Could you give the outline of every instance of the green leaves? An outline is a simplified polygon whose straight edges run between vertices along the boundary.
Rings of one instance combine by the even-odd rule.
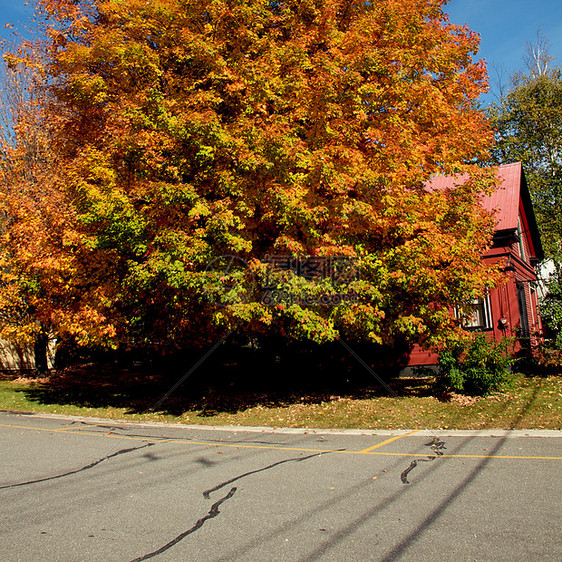
[[[562,349],[562,283],[558,275],[552,275],[546,285],[547,292],[540,305],[539,311],[546,328],[546,332],[545,336],[548,341],[548,346],[557,349]]]
[[[514,88],[507,93],[499,104],[490,106],[489,112],[495,128],[498,142],[492,154],[495,161],[499,163],[521,161],[524,166],[546,256],[562,264],[562,71],[557,67],[548,72],[540,75],[520,76]]]
[[[514,379],[510,369],[514,362],[512,344],[507,337],[499,343],[489,339],[484,333],[471,337],[466,335],[463,339],[449,340],[439,356],[439,369],[438,376],[449,388],[457,392],[470,395],[485,395],[510,383]]]

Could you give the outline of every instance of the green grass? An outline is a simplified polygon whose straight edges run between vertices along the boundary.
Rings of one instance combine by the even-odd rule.
[[[512,387],[485,397],[475,398],[443,393],[437,395],[432,379],[401,379],[390,382],[396,396],[385,396],[376,388],[348,391],[316,393],[291,391],[282,393],[222,392],[206,391],[207,396],[199,394],[196,398],[179,393],[167,400],[158,412],[151,412],[151,407],[166,390],[164,382],[126,375],[126,385],[123,378],[107,376],[86,377],[82,374],[73,378],[19,379],[5,376],[0,379],[0,409],[98,417],[134,421],[163,421],[193,424],[286,427],[380,429],[562,429],[562,376],[517,376]]]

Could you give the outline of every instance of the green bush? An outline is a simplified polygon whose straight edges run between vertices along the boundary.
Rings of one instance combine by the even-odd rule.
[[[472,337],[448,342],[439,356],[438,377],[448,388],[456,392],[471,395],[484,395],[499,388],[512,380],[511,367],[514,361],[512,354],[512,341],[506,338],[499,342],[490,339],[481,333]]]
[[[547,343],[549,348],[560,350],[562,349],[562,281],[554,274],[546,284],[548,291],[546,295],[542,300],[539,309],[544,326]]]

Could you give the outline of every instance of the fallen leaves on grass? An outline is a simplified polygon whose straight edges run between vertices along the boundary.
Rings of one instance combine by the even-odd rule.
[[[480,401],[481,397],[477,396],[470,396],[454,393],[450,393],[450,401],[463,406],[471,406],[475,404]]]
[[[19,376],[11,381],[18,384],[45,384],[50,381],[50,377],[38,377],[32,376],[34,377]]]

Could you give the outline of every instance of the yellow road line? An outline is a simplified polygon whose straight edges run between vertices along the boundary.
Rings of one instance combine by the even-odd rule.
[[[359,453],[364,454],[368,453],[373,450],[388,444],[392,442],[407,436],[412,435],[419,432],[421,430],[416,430],[401,435],[395,436],[375,445],[372,446],[361,451],[359,451]]]
[[[209,446],[219,448],[254,449],[301,452],[328,453],[337,454],[412,457],[437,456],[435,458],[498,459],[527,460],[562,460],[562,457],[550,456],[521,456],[499,455],[457,454],[445,454],[438,456],[430,454],[391,452],[372,451],[366,452],[360,451],[322,449],[308,448],[286,447],[263,445],[245,445],[236,443],[199,441],[168,439],[159,439],[149,436],[145,437],[127,436],[116,434],[104,434],[79,430],[57,430],[27,426],[21,426],[5,424],[0,424],[0,427],[31,430],[62,434],[82,435],[108,438],[122,440],[149,441],[166,444],[179,444]]]

